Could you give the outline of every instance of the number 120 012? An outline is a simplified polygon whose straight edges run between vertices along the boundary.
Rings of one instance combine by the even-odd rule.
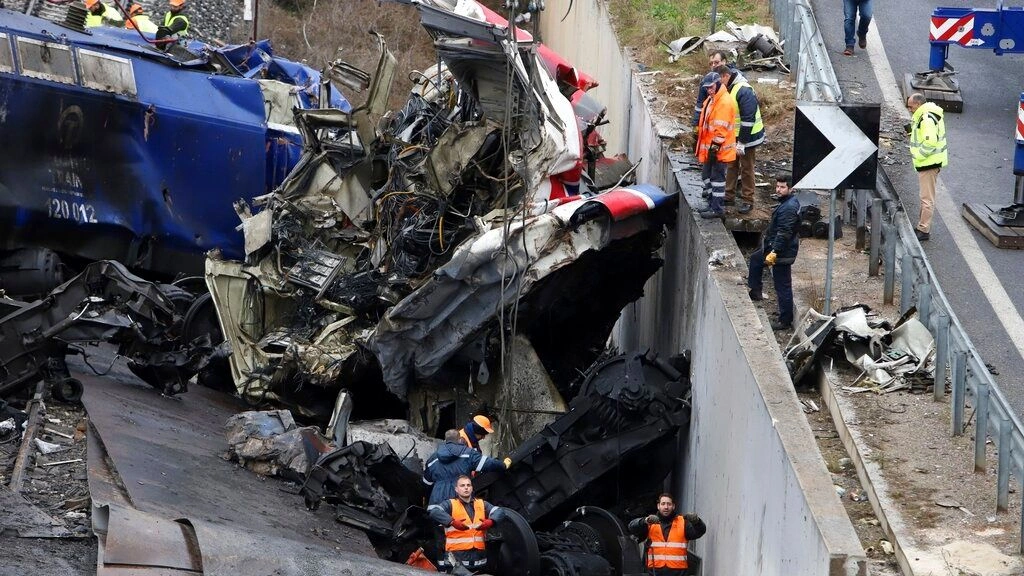
[[[96,210],[91,204],[74,202],[69,202],[65,200],[54,198],[47,199],[47,209],[49,217],[58,219],[73,220],[80,223],[97,223],[96,216]]]

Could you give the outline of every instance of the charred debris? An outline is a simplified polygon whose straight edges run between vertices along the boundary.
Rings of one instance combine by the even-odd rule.
[[[634,181],[636,165],[623,156],[607,157],[597,128],[604,123],[604,108],[586,92],[597,83],[523,32],[513,39],[503,18],[474,3],[425,0],[411,3],[437,48],[438,65],[414,75],[417,83],[402,110],[385,109],[396,63],[379,35],[380,60],[372,76],[337,61],[324,72],[321,92],[334,84],[367,91],[366,103],[352,109],[294,109],[304,149],[297,165],[273,193],[234,205],[245,247],[243,261],[209,253],[203,283],[152,284],[134,277],[119,264],[102,261],[35,303],[3,301],[0,395],[12,394],[43,378],[56,390],[73,379],[63,362],[66,354],[98,341],[116,342],[135,373],[167,395],[184,392],[189,379],[235,393],[256,408],[288,409],[242,414],[228,422],[230,456],[260,474],[274,474],[301,485],[307,506],[334,505],[338,521],[366,531],[382,557],[403,562],[413,551],[437,549],[420,499],[422,462],[447,428],[457,428],[475,413],[492,414],[499,422],[491,450],[512,456],[510,472],[477,479],[482,495],[513,513],[487,537],[497,574],[644,574],[619,517],[656,492],[676,465],[690,417],[688,364],[684,356],[668,361],[647,353],[610,354],[607,341],[623,307],[641,296],[645,283],[660,267],[664,227],[675,221],[675,195]],[[645,465],[644,482],[622,480],[625,468]]]

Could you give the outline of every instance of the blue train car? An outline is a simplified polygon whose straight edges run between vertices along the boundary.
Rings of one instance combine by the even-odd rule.
[[[81,30],[0,8],[0,286],[19,293],[45,292],[55,254],[69,262],[110,259],[160,275],[202,272],[203,253],[217,247],[229,258],[242,258],[242,240],[232,202],[271,192],[286,176],[300,156],[302,143],[292,121],[292,109],[319,107],[321,76],[311,68],[273,56],[269,43],[217,48],[193,41],[186,48],[163,53],[135,31],[105,28]],[[336,89],[331,89],[330,106],[347,110],[350,106]]]

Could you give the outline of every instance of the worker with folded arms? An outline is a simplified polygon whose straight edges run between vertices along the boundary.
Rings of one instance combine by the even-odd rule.
[[[123,24],[123,17],[118,13],[117,9],[98,0],[85,0],[84,4],[88,12],[85,21],[85,27],[113,26],[118,27]]]
[[[706,526],[700,517],[695,514],[681,515],[677,513],[674,499],[670,494],[664,493],[658,497],[657,514],[637,518],[629,522],[628,530],[639,539],[645,539],[647,573],[657,576],[685,576],[688,572],[688,542],[702,537],[706,532]]]
[[[440,551],[438,564],[440,571],[453,572],[455,562],[473,573],[485,572],[487,567],[487,554],[485,544],[485,534],[497,521],[501,521],[504,513],[502,509],[478,498],[474,498],[472,480],[467,476],[462,474],[457,480],[455,488],[456,496],[428,507],[428,515],[444,529],[444,550]]]
[[[445,433],[445,442],[427,460],[423,476],[424,485],[430,489],[428,504],[433,505],[455,497],[455,481],[462,476],[471,476],[476,473],[494,471],[503,471],[512,465],[509,458],[499,461],[467,446],[457,430],[451,429]]]

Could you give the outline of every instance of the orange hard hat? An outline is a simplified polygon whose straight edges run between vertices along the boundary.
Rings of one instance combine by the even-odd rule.
[[[137,14],[139,14],[143,12],[143,7],[139,4],[132,4],[130,8],[129,9],[129,14],[133,16]]]
[[[494,431],[490,419],[482,415],[477,415],[473,417],[473,422],[484,430],[488,433],[493,433]]]
[[[84,0],[85,8],[90,9],[94,6],[99,3],[99,0]]]
[[[185,5],[186,1],[187,0],[169,0],[169,3],[171,7],[180,7]]]

